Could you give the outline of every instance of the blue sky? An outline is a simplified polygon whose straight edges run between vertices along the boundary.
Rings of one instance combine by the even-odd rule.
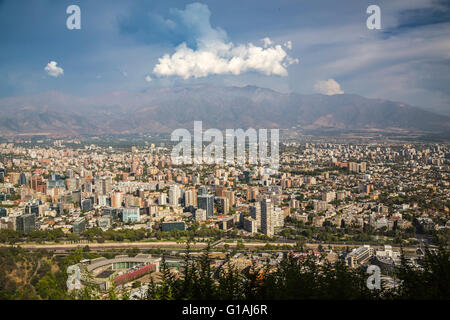
[[[450,6],[448,1],[416,0],[380,0],[376,1],[354,0],[278,0],[208,1],[82,0],[0,0],[0,97],[29,95],[51,90],[55,90],[81,96],[121,90],[138,91],[153,87],[162,87],[204,83],[241,86],[256,85],[284,92],[339,94],[345,92],[371,97],[400,101],[450,114]],[[67,30],[66,25],[66,8],[74,3],[81,8],[81,30]],[[381,9],[382,30],[370,30],[366,28],[367,6],[377,4]]]

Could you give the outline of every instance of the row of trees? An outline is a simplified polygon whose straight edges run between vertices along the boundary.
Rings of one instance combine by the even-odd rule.
[[[323,261],[319,265],[312,256],[302,260],[295,259],[290,255],[283,259],[276,270],[271,269],[267,264],[263,269],[253,265],[241,271],[229,264],[227,268],[212,268],[208,248],[199,260],[193,261],[186,255],[182,275],[178,277],[170,271],[166,264],[162,262],[162,281],[157,284],[152,281],[149,287],[147,298],[154,300],[210,300],[231,299],[242,300],[265,299],[335,299],[339,300],[368,299],[450,299],[450,256],[448,251],[442,247],[434,253],[427,250],[422,262],[422,268],[416,268],[410,265],[406,259],[402,256],[401,264],[396,270],[394,275],[398,285],[392,288],[384,286],[379,290],[370,290],[367,286],[368,275],[363,268],[351,269],[341,261],[334,263]]]

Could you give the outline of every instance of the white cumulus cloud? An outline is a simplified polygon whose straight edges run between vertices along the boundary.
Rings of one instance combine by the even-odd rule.
[[[152,80],[152,79],[148,74],[145,78],[146,83],[147,82],[151,82]]]
[[[189,20],[193,29],[197,31],[198,36],[196,40],[197,48],[193,49],[189,48],[185,42],[181,43],[175,50],[174,54],[166,54],[159,59],[152,72],[158,76],[178,76],[184,79],[206,77],[210,75],[223,75],[228,74],[237,75],[247,72],[259,72],[268,75],[288,76],[288,73],[286,68],[293,63],[298,63],[298,59],[290,58],[281,45],[274,45],[272,41],[267,37],[262,40],[264,44],[263,47],[256,46],[251,43],[236,45],[231,42],[226,41],[226,35],[222,29],[214,29],[209,22],[210,12],[207,6],[203,4],[196,3],[187,6],[184,11],[178,11],[179,14]]]
[[[61,68],[57,66],[57,62],[53,61],[50,61],[45,68],[45,70],[49,75],[53,77],[57,77],[63,74],[64,72],[65,71]]]
[[[291,50],[292,48],[292,42],[290,41],[288,41],[284,43],[284,45],[287,49]]]
[[[268,37],[266,37],[262,39],[264,46],[264,48],[266,48],[272,45],[273,44],[272,40]]]
[[[319,93],[327,95],[344,94],[344,93],[343,89],[342,91],[340,85],[337,81],[331,78],[323,82],[322,80],[317,81],[314,87],[315,91],[319,92]]]

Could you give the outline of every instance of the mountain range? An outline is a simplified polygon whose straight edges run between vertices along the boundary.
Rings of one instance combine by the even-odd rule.
[[[120,91],[96,95],[84,98],[54,91],[29,96],[0,98],[0,136],[43,134],[65,136],[97,134],[169,133],[178,128],[192,129],[194,120],[203,120],[203,128],[235,129],[240,128],[273,128],[301,130],[351,130],[441,134],[450,137],[450,117],[439,115],[423,109],[398,102],[380,99],[371,99],[352,94],[342,94],[329,96],[320,94],[304,95],[293,93],[280,93],[269,89],[252,86],[240,87],[224,87],[209,85],[198,85],[170,88],[153,88],[139,92],[130,92]]]

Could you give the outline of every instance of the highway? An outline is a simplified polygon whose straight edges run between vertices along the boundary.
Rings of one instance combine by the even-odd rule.
[[[183,249],[186,247],[186,243],[181,243],[166,241],[164,242],[122,242],[100,243],[62,243],[40,244],[17,244],[12,246],[18,246],[26,249],[35,250],[41,249],[52,250],[72,250],[81,247],[87,246],[93,250],[122,249],[131,249],[135,248],[143,250],[148,249]],[[320,244],[326,250],[330,244],[333,249],[345,249],[346,247],[353,248],[362,246],[362,244],[346,244],[306,243],[304,248],[317,249]],[[213,247],[219,248],[227,244],[231,247],[235,247],[238,243],[236,241],[230,242],[224,242],[222,239],[213,244]],[[267,244],[264,242],[244,242],[245,248],[252,248],[263,247]],[[201,249],[206,247],[208,243],[202,242],[190,243],[191,249]],[[289,242],[271,242],[270,245],[275,246],[295,246],[295,243]],[[415,245],[414,247],[405,247],[404,249],[409,251],[418,249]],[[377,245],[371,247],[382,249],[384,245]],[[399,250],[400,246],[393,246],[393,248]],[[2,244],[1,246],[11,246]]]

